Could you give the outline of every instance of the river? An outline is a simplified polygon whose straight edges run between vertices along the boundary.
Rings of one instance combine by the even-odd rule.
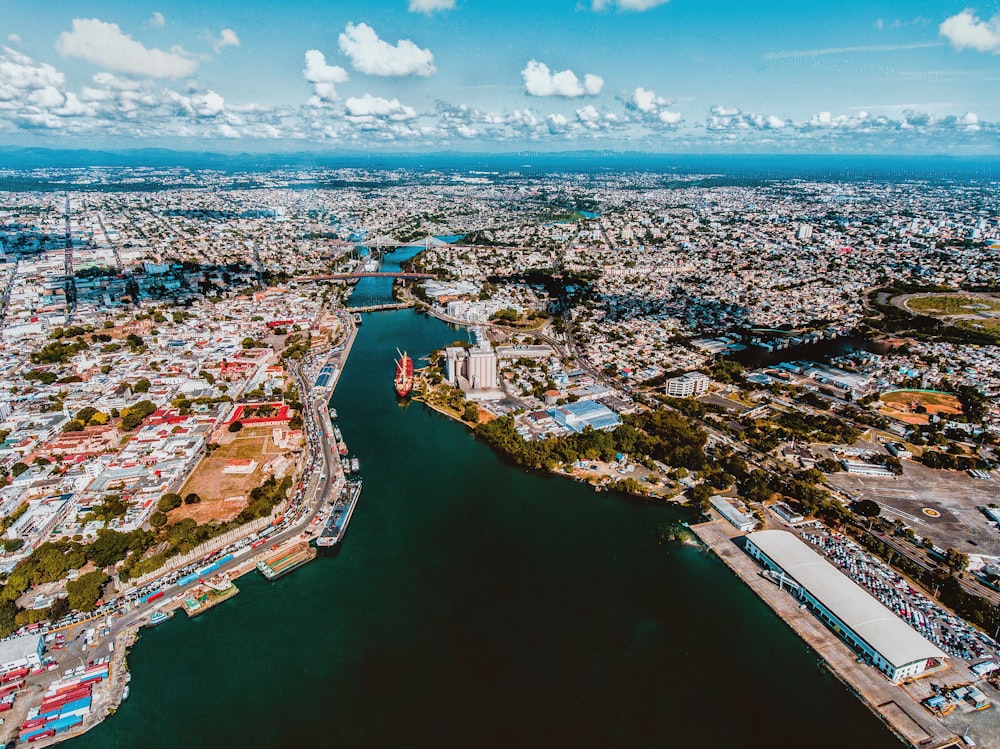
[[[270,585],[255,574],[237,580],[241,595],[192,621],[180,614],[154,630],[144,630],[129,659],[133,673],[131,696],[115,715],[71,744],[76,749],[347,747],[794,747],[899,747],[897,740],[848,691],[817,665],[817,657],[716,558],[697,548],[657,544],[656,526],[677,517],[674,509],[592,492],[585,485],[508,466],[458,424],[415,404],[398,404],[391,383],[396,346],[418,358],[464,334],[410,309],[366,315],[333,401],[347,443],[361,461],[365,487],[343,546]]]

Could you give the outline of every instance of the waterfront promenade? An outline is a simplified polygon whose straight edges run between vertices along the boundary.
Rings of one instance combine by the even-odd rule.
[[[737,544],[741,537],[723,519],[691,526],[691,530],[783,620],[822,658],[832,674],[846,685],[908,745],[920,749],[938,749],[962,745],[961,740],[914,699],[903,687],[892,684],[871,666],[858,663],[857,655],[840,639],[807,609],[801,609],[797,600],[774,583],[760,575],[761,568]]]

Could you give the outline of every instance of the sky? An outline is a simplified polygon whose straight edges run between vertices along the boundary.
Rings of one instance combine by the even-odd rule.
[[[165,148],[232,151],[499,151],[622,150],[673,153],[829,153],[997,155],[1000,151],[1000,2],[902,2],[898,0],[739,0],[156,0],[150,3],[118,0],[0,0],[0,144],[57,148]]]

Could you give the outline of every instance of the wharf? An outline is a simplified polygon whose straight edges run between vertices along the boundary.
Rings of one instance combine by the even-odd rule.
[[[810,612],[799,608],[799,604],[791,595],[760,575],[761,568],[737,544],[738,534],[725,520],[717,520],[689,527],[692,531],[824,660],[830,672],[862,699],[863,703],[886,723],[893,732],[909,746],[921,749],[936,749],[962,745],[959,738],[933,716],[901,686],[894,685],[872,667],[857,663],[857,654]]]
[[[307,542],[299,541],[290,546],[283,547],[257,562],[257,568],[266,579],[275,580],[289,573],[315,558],[317,553]]]

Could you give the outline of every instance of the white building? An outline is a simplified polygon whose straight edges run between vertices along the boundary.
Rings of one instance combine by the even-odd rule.
[[[746,552],[766,568],[779,576],[779,583],[804,604],[869,662],[895,683],[913,677],[942,663],[948,656],[796,536],[784,530],[764,530],[746,535]]]
[[[447,382],[453,386],[459,387],[471,397],[475,395],[503,397],[498,385],[498,357],[488,340],[482,339],[475,347],[468,349],[460,347],[447,347],[445,353]]]
[[[0,643],[0,674],[16,669],[25,667],[32,668],[38,668],[41,664],[41,658],[44,651],[44,641],[42,635],[28,635],[17,637]]]
[[[677,377],[668,379],[666,385],[666,395],[676,397],[689,397],[703,393],[707,391],[710,381],[709,377],[703,373],[699,372],[689,372]]]

